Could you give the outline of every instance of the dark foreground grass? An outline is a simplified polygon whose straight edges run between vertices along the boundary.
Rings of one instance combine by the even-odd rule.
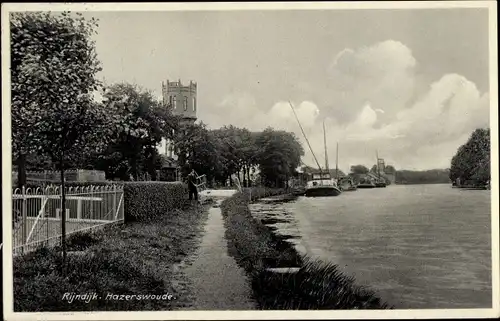
[[[195,249],[203,228],[202,222],[207,218],[206,207],[192,204],[181,210],[171,211],[169,215],[147,222],[139,222],[113,227],[101,232],[74,235],[68,239],[68,275],[64,278],[60,273],[61,256],[57,248],[48,249],[44,248],[32,253],[14,259],[14,311],[19,312],[46,311],[128,311],[151,310],[170,310],[189,306],[191,299],[189,285],[174,268],[175,264],[180,262]],[[62,298],[67,292],[77,294],[96,293],[96,297],[87,302],[80,300],[69,301]],[[159,295],[159,299],[149,298],[128,297],[122,296],[123,300],[114,299],[108,295]]]
[[[236,260],[246,271],[250,278],[254,297],[260,309],[313,309],[317,310],[326,309],[386,309],[391,308],[377,297],[375,292],[363,287],[356,285],[353,277],[349,277],[340,272],[336,265],[313,260],[300,256],[291,244],[279,238],[268,228],[260,222],[253,218],[248,207],[248,194],[244,192],[236,195],[224,201],[221,207],[226,226],[226,235],[230,252]],[[282,274],[267,271],[266,269],[278,267],[300,267],[299,272]]]

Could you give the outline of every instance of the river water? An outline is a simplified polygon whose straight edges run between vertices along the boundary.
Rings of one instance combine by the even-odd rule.
[[[411,308],[438,309],[453,308],[491,308],[492,302],[491,275],[491,195],[490,191],[454,189],[447,185],[397,185],[384,188],[368,189],[344,193],[337,197],[313,198],[300,197],[292,202],[262,202],[251,204],[252,213],[281,234],[292,236],[307,252],[311,256],[337,264],[347,274],[355,276],[358,284],[366,285],[377,292],[379,296],[399,309]]]

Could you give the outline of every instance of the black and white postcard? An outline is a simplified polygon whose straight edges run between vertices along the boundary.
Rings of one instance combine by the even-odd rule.
[[[500,317],[499,269],[497,4],[493,1],[365,2],[115,3],[2,3],[2,202],[3,310],[6,320],[42,320],[360,319]]]

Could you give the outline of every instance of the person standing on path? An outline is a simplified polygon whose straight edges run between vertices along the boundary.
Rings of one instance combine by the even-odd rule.
[[[195,200],[198,200],[198,193],[196,185],[196,175],[194,170],[192,170],[190,174],[188,176],[188,186],[189,196],[189,200],[191,200],[193,199],[193,195]]]

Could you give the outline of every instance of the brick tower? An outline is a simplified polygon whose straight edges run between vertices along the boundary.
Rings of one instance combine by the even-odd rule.
[[[162,82],[162,98],[164,106],[171,106],[173,115],[181,116],[181,123],[180,121],[181,131],[183,125],[193,124],[197,119],[197,84],[192,81],[187,85],[182,85],[181,80],[175,81]],[[168,140],[164,140],[165,152],[165,156],[172,161],[165,165],[163,171],[167,173],[171,173],[175,172],[175,174],[168,174],[169,180],[174,176],[176,180],[180,179],[179,169],[177,165],[178,156],[176,154],[175,147],[172,141]]]
[[[192,81],[187,85],[183,85],[180,80],[172,82],[168,81],[162,84],[162,91],[163,103],[165,106],[170,105],[174,114],[182,117],[182,122],[187,124],[196,122],[197,116],[196,117],[197,110],[197,84]]]

